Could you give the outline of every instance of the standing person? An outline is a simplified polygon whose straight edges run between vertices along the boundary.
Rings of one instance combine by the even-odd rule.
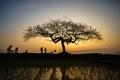
[[[45,47],[45,53],[47,53],[47,49]]]
[[[18,53],[18,48],[19,50],[18,46],[16,49],[15,47],[15,53]]]
[[[13,50],[12,49],[11,50],[12,46],[11,44],[7,49],[7,53],[12,53]]]
[[[43,47],[40,48],[41,53],[43,53]]]
[[[25,53],[28,53],[28,50],[25,50]]]

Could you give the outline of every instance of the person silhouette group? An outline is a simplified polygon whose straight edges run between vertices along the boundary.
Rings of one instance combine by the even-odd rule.
[[[7,49],[7,53],[15,53],[13,52],[18,53],[19,49],[19,47],[16,47],[15,50],[12,50],[12,47],[14,46],[10,45]]]
[[[45,48],[41,47],[40,49],[41,53],[47,53],[47,48]]]
[[[16,47],[13,51],[12,47],[14,46],[10,45],[9,45],[7,49],[7,53],[18,53],[19,49],[19,47]],[[45,53],[46,55],[47,51],[47,48],[45,47],[46,48],[42,47],[40,49],[41,52],[39,53]],[[22,53],[28,53],[28,50],[24,50],[26,51]],[[56,50],[55,50],[51,52],[52,54],[56,52]]]

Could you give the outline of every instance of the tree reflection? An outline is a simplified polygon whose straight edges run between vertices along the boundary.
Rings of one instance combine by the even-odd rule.
[[[0,80],[119,80],[120,76],[120,72],[119,70],[117,71],[118,70],[109,69],[105,67],[101,67],[89,66],[69,66],[67,67],[41,67],[25,68],[0,68]]]

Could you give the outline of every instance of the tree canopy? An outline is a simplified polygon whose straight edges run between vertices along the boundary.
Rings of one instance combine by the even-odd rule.
[[[65,47],[64,43],[68,43],[66,44],[73,43],[77,44],[81,41],[96,39],[98,40],[102,40],[102,36],[96,29],[91,26],[85,25],[86,24],[76,23],[72,22],[74,21],[68,20],[61,20],[57,19],[59,20],[52,20],[49,22],[41,25],[33,26],[34,27],[29,26],[25,33],[24,38],[27,40],[33,37],[39,36],[46,37],[52,38],[51,39],[54,43],[58,43],[60,40],[62,45],[63,51],[64,53],[66,50],[65,51]]]

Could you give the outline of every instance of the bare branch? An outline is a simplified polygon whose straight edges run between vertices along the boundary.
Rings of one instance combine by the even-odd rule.
[[[96,39],[98,40],[102,40],[102,35],[94,28],[92,28],[92,26],[85,25],[80,23],[76,23],[72,22],[69,18],[68,20],[52,20],[48,23],[42,25],[32,26],[34,27],[29,26],[25,33],[23,34],[25,34],[24,37],[26,40],[30,39],[30,38],[38,36],[47,37],[51,38],[51,40],[55,43],[56,43],[62,40],[63,41],[67,43],[67,44],[72,43],[78,44],[81,41]]]

